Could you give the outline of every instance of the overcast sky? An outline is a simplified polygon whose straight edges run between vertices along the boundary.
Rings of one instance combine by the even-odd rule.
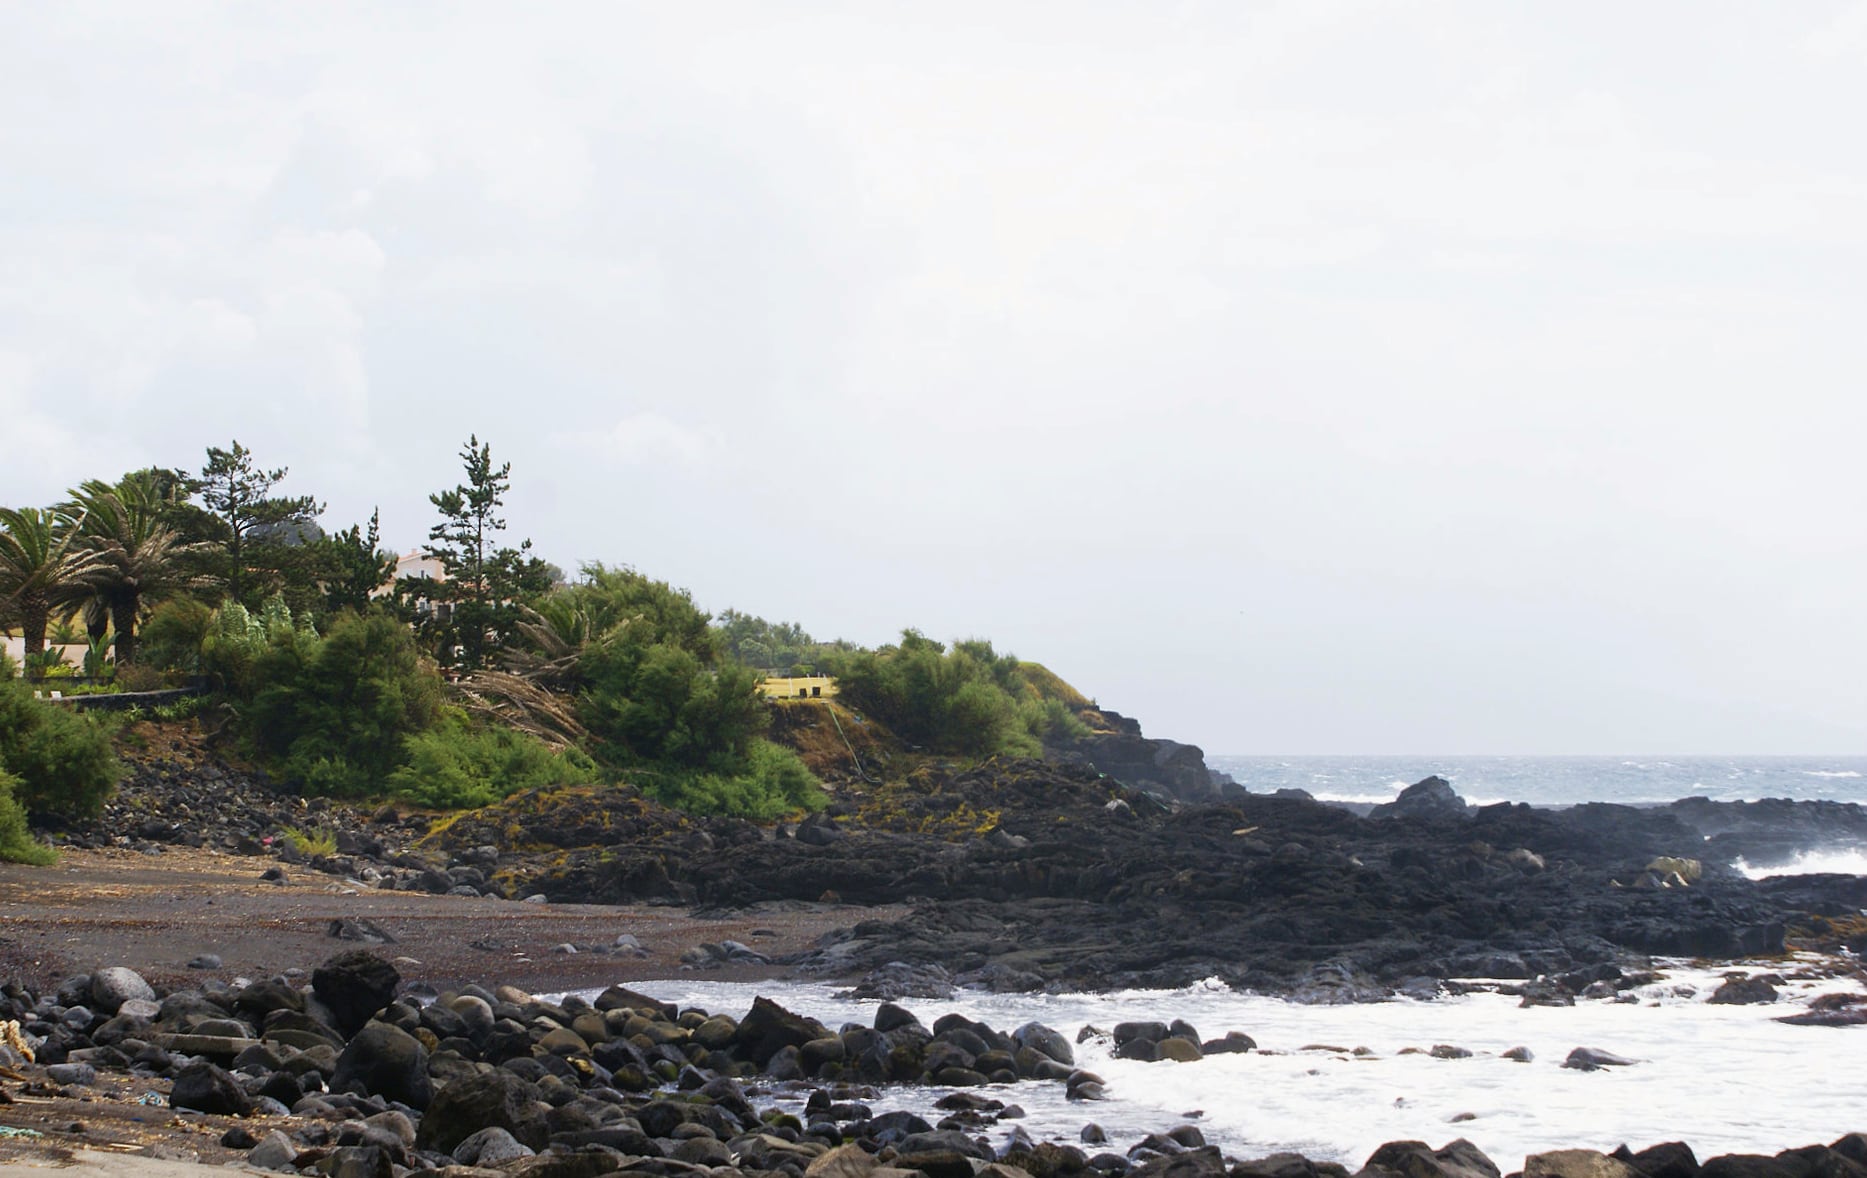
[[[873,645],[911,624],[938,638],[986,636],[1166,735],[1219,752],[1867,752],[1867,125],[1867,2],[1025,3],[91,4],[0,3],[0,504],[48,504],[76,481],[152,464],[199,468],[205,447],[238,439],[346,526],[379,507],[392,546],[418,546],[470,432],[512,464],[511,525],[556,563],[625,562],[727,606]]]

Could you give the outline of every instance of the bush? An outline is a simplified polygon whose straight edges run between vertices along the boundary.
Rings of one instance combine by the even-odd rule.
[[[174,671],[186,675],[200,673],[202,648],[215,620],[215,612],[200,602],[187,598],[176,598],[165,602],[156,609],[142,628],[138,636],[136,664],[160,671]]]
[[[612,759],[620,763],[659,759],[694,768],[734,764],[743,759],[752,740],[770,720],[760,692],[759,673],[732,662],[712,667],[691,651],[671,644],[637,645],[626,628],[586,649],[579,664],[588,681],[579,716],[592,733],[605,742]]]
[[[282,832],[283,837],[300,854],[308,858],[327,857],[335,854],[337,850],[337,836],[333,829],[326,827],[313,828],[307,831],[294,827],[286,827]]]
[[[141,662],[139,656],[139,661],[119,667],[113,681],[113,686],[117,691],[135,693],[163,690],[171,685],[169,679],[162,671]]]
[[[28,831],[25,811],[15,798],[15,792],[20,784],[19,779],[0,768],[0,860],[38,865],[48,865],[56,859],[56,853],[49,847],[34,840]]]
[[[407,762],[389,775],[386,783],[393,794],[423,807],[438,809],[472,808],[488,805],[513,793],[533,788],[591,783],[597,779],[594,762],[576,749],[556,753],[537,738],[505,728],[472,726],[456,715],[434,728],[406,738]]]
[[[114,789],[122,771],[110,748],[110,724],[34,698],[30,688],[20,680],[0,681],[0,770],[17,780],[11,795],[32,817],[70,819],[96,816]]]
[[[800,812],[821,809],[828,801],[818,782],[795,752],[761,738],[751,742],[743,767],[736,773],[673,773],[648,780],[643,792],[670,807],[694,814],[724,815],[765,822]]]
[[[1037,666],[1029,677],[1016,657],[998,655],[990,643],[979,639],[955,642],[951,650],[911,629],[903,632],[899,645],[875,651],[831,652],[825,657],[844,703],[872,714],[904,738],[935,752],[977,757],[996,755],[1039,756],[1042,737],[1078,735],[1087,731],[1069,708],[1068,698],[1082,698],[1048,670]]]
[[[389,775],[406,760],[405,739],[434,725],[440,714],[441,683],[435,668],[421,659],[408,628],[391,618],[377,615],[340,617],[325,639],[296,627],[277,630],[251,668],[251,681],[259,685],[246,712],[250,739],[260,752],[278,762],[287,779],[309,794],[350,797],[383,793]]]

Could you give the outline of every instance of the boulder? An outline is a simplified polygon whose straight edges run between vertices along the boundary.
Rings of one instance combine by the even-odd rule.
[[[190,1064],[176,1075],[170,1094],[171,1107],[221,1115],[246,1116],[253,1112],[254,1102],[231,1074],[216,1065],[203,1060]]]
[[[1759,1004],[1774,1003],[1779,995],[1775,986],[1763,977],[1733,977],[1726,980],[1706,1001],[1710,1004]]]
[[[331,958],[314,970],[312,984],[314,995],[329,1010],[336,1021],[337,1029],[347,1036],[355,1034],[393,1000],[401,979],[398,971],[388,960],[366,950],[352,950]]]
[[[1732,1154],[1712,1158],[1704,1162],[1700,1170],[1700,1178],[1805,1178],[1804,1167],[1797,1163],[1766,1155]]]
[[[1393,802],[1374,806],[1367,816],[1372,819],[1411,819],[1438,822],[1467,817],[1469,805],[1454,791],[1449,782],[1435,775],[1426,778],[1404,789]]]
[[[812,1160],[804,1171],[805,1178],[867,1178],[877,1166],[876,1158],[858,1145],[853,1143],[838,1146]]]
[[[420,1120],[416,1141],[419,1150],[450,1153],[474,1133],[484,1128],[505,1128],[516,1140],[537,1151],[548,1145],[548,1132],[543,1122],[534,1116],[533,1106],[541,1094],[535,1086],[503,1068],[449,1082],[436,1093]]]
[[[110,1015],[116,1014],[124,1002],[135,999],[154,1000],[155,994],[149,983],[133,970],[123,967],[107,967],[90,975],[89,1000],[93,1007]]]
[[[734,1036],[734,1044],[746,1058],[763,1068],[783,1047],[800,1047],[814,1040],[828,1037],[830,1033],[822,1024],[795,1014],[763,996],[758,996],[746,1016],[740,1021]]]
[[[368,1093],[405,1104],[418,1110],[427,1108],[433,1097],[432,1083],[427,1073],[428,1051],[417,1038],[396,1026],[373,1020],[353,1037],[338,1058],[332,1086],[335,1091],[342,1091],[354,1084],[361,1084]]]
[[[258,1169],[280,1171],[292,1171],[298,1150],[288,1136],[276,1128],[270,1132],[249,1151],[246,1160],[247,1164]]]
[[[1529,1155],[1525,1158],[1523,1178],[1644,1178],[1640,1170],[1628,1163],[1596,1151],[1584,1149],[1566,1149]]]
[[[1701,1166],[1690,1146],[1682,1142],[1668,1142],[1655,1145],[1631,1155],[1630,1162],[1649,1178],[1697,1178]]]
[[[1019,1047],[1028,1048],[1058,1063],[1073,1067],[1075,1062],[1072,1048],[1067,1038],[1052,1028],[1036,1022],[1030,1022],[1016,1029],[1011,1037]]]
[[[476,1131],[460,1142],[450,1153],[455,1161],[468,1166],[494,1167],[504,1162],[523,1157],[534,1156],[536,1151],[521,1143],[505,1128],[495,1126]]]
[[[1407,1178],[1501,1178],[1498,1168],[1470,1142],[1461,1138],[1436,1151],[1419,1141],[1389,1142],[1379,1147],[1367,1160],[1366,1169],[1388,1170]]]

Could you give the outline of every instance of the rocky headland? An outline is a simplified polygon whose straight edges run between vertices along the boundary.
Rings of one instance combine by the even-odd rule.
[[[443,817],[398,807],[356,808],[289,796],[219,758],[198,737],[159,728],[132,759],[132,773],[99,822],[61,833],[69,846],[200,847],[330,879],[332,889],[523,900],[556,906],[648,904],[715,916],[790,908],[836,909],[843,922],[808,948],[767,962],[808,976],[855,977],[891,966],[871,983],[884,997],[969,986],[1002,990],[1176,986],[1207,978],[1307,1001],[1354,1001],[1435,992],[1453,978],[1507,978],[1569,993],[1639,971],[1650,955],[1730,959],[1778,954],[1789,948],[1867,950],[1867,880],[1853,876],[1792,876],[1752,882],[1729,866],[1738,855],[1760,862],[1810,845],[1867,844],[1867,814],[1860,806],[1818,802],[1717,803],[1691,798],[1666,807],[1469,805],[1435,777],[1363,815],[1300,796],[1265,796],[1213,778],[1201,801],[1131,787],[1099,767],[1138,760],[1205,769],[1197,749],[1108,730],[1073,757],[960,764],[925,758],[888,776],[833,778],[834,804],[800,822],[769,824],[677,814],[624,787],[580,787],[521,794],[488,808]],[[686,963],[703,969],[735,965],[731,950]],[[288,832],[326,836],[311,852]],[[368,944],[372,932],[360,922],[343,934]]]

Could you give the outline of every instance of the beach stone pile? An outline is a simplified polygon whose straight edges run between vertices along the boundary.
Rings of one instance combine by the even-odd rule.
[[[229,1119],[220,1141],[258,1169],[362,1178],[409,1176],[575,1178],[620,1172],[680,1178],[727,1173],[819,1178],[1350,1178],[1347,1167],[1287,1153],[1246,1160],[1226,1156],[1193,1125],[1166,1127],[1117,1152],[1097,1125],[1084,1125],[1079,1144],[1034,1140],[1015,1124],[1023,1112],[999,1097],[1017,1079],[1062,1083],[1071,1098],[1093,1100],[1105,1091],[1102,1079],[1076,1068],[1068,1039],[1037,1022],[1006,1032],[950,1013],[928,1026],[902,1007],[883,1002],[870,1025],[829,1028],[760,997],[742,1018],[680,1008],[618,985],[589,1000],[544,1001],[508,986],[462,988],[422,1004],[403,994],[392,963],[356,949],[304,971],[234,986],[217,982],[163,993],[126,968],[100,969],[37,996],[12,983],[0,988],[0,1021],[17,1021],[25,1051],[1,1045],[3,1075],[38,1095],[79,1094],[107,1072],[129,1073],[141,1087],[166,1083],[166,1103],[180,1113]],[[1731,1155],[1700,1163],[1683,1142],[1615,1153],[1565,1150],[1525,1158],[1523,1178],[1867,1178],[1867,1136],[1852,1134],[1833,1142],[1767,1156]],[[1435,1149],[1420,1141],[1391,1142],[1374,1151],[1355,1178],[1502,1178],[1499,1167],[1466,1140]],[[1249,1038],[1238,1033],[1202,1044],[1191,1025],[1179,1021],[1116,1026],[1117,1053],[1129,1058],[1180,1059],[1193,1052],[1250,1050]],[[878,1111],[889,1083],[947,1086],[938,1123],[905,1111]],[[1012,1123],[996,1147],[979,1130]],[[800,1114],[775,1107],[780,1094],[802,1105]]]

